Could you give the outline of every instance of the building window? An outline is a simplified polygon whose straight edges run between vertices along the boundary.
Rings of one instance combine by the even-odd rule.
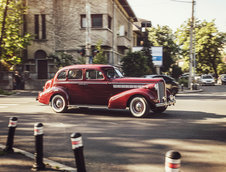
[[[91,14],[91,19],[92,27],[97,28],[102,28],[102,15],[100,14],[93,14],[92,16]]]
[[[46,16],[45,14],[41,14],[41,15],[36,14],[35,16],[34,14],[34,26],[35,38],[36,40],[41,39],[46,39]]]
[[[108,17],[108,28],[111,29],[112,18],[109,16]]]
[[[81,15],[81,28],[85,28],[86,26],[86,15]]]
[[[35,31],[35,39],[39,39],[39,15],[35,15],[34,18],[35,16],[34,20],[35,28],[34,33]]]
[[[46,15],[44,14],[41,15],[42,21],[42,39],[46,39]]]
[[[92,14],[91,17],[91,27],[94,28],[102,28],[103,26],[103,19],[102,14]],[[81,15],[81,28],[85,28],[86,26],[86,15]]]

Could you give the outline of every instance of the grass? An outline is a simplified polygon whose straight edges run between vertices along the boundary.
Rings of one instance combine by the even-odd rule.
[[[15,93],[13,91],[9,91],[0,89],[0,94],[3,95],[11,95]]]
[[[0,150],[0,156],[2,156],[6,154],[7,153],[2,150]]]

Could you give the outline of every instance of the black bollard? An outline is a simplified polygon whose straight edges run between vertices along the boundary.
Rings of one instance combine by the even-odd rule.
[[[181,159],[180,161],[181,155],[179,152],[172,150],[171,150],[167,152],[165,156],[165,172],[178,172],[180,171],[180,167]]]
[[[8,128],[9,128],[8,132],[8,136],[6,146],[4,150],[6,152],[10,152],[10,153],[14,152],[13,147],[14,138],[15,130],[17,126],[17,117],[12,117],[9,119],[9,123]]]
[[[82,141],[82,137],[80,133],[73,133],[72,135],[71,133],[71,138],[72,148],[74,152],[75,161],[77,169],[77,172],[86,172],[84,157],[83,153],[83,149],[84,147]]]
[[[43,125],[42,123],[38,123],[34,125],[34,129],[35,143],[35,155],[34,153],[35,159],[35,164],[34,162],[32,170],[36,171],[40,170],[44,170],[45,168],[45,164],[43,162],[43,134],[44,136],[43,131]]]

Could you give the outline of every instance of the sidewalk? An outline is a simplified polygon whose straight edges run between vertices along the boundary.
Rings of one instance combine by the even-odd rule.
[[[37,90],[11,90],[10,92],[14,93],[10,95],[8,95],[0,94],[0,97],[11,96],[19,95],[22,96],[37,96],[39,91]]]
[[[33,165],[35,161],[34,160],[34,155],[28,152],[15,148],[14,149],[14,153],[7,153],[3,151],[4,146],[0,144],[0,172],[27,172],[34,171],[36,170],[32,170]],[[76,172],[78,171],[74,168],[68,167],[64,165],[58,163],[45,158],[44,157],[43,162],[46,166],[44,170],[42,170],[40,171],[47,172]]]

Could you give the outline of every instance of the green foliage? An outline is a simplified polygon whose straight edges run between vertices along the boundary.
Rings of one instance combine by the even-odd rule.
[[[183,73],[181,69],[178,65],[173,65],[172,67],[172,71],[171,76],[176,79],[178,79]]]
[[[217,68],[218,73],[221,74],[226,74],[226,64],[224,63],[220,63]]]
[[[163,66],[161,67],[161,71],[164,72],[169,72],[169,68],[170,69],[172,64],[174,64],[177,59],[176,56],[178,54],[179,50],[179,48],[175,42],[174,43],[175,38],[171,29],[167,26],[162,26],[162,27],[158,25],[157,27],[153,27],[149,29],[149,39],[152,43],[153,41],[153,46],[162,46],[163,48]]]
[[[10,0],[6,9],[6,0],[2,0],[0,4],[0,35],[1,39],[0,46],[1,51],[0,52],[0,59],[3,63],[3,61],[9,65],[12,66],[19,64],[22,62],[21,55],[21,50],[25,48],[29,43],[31,39],[31,35],[29,34],[24,34],[24,36],[21,32],[23,21],[23,15],[24,15],[26,11],[26,7],[23,6],[23,1],[21,0],[14,1]],[[4,13],[8,15],[5,16]]]
[[[86,63],[86,59],[84,57],[80,56],[77,58],[77,63],[80,64],[85,64]]]
[[[218,74],[218,67],[222,62],[222,51],[224,43],[224,37],[223,33],[218,32],[218,31],[215,25],[214,20],[210,22],[205,21],[205,20],[201,22],[201,21],[196,20],[195,29],[195,43],[196,63],[197,65],[196,69],[196,73],[200,74],[207,73],[214,73],[217,78]],[[189,63],[189,47],[190,43],[189,30],[189,22],[187,22],[182,25],[180,29],[176,32],[178,45],[181,45],[181,50],[182,48],[181,55],[183,56],[187,63]],[[188,69],[188,64],[186,69],[187,71]]]
[[[95,45],[95,49],[99,52],[93,57],[93,64],[108,64],[108,62],[107,58],[104,54],[103,49],[101,47],[102,42],[100,42],[102,41],[98,42],[96,46]]]
[[[188,77],[181,77],[183,78],[179,78],[179,84],[182,85],[182,83],[184,87],[188,87]]]
[[[134,53],[130,51],[126,56],[122,58],[121,63],[122,61],[122,69],[125,75],[125,76],[138,77],[142,76],[149,73],[149,68],[147,58],[143,53],[144,52],[134,52]]]
[[[74,56],[61,52],[59,53],[51,54],[50,53],[49,58],[53,58],[55,62],[57,68],[61,68],[62,67],[71,65],[76,64],[76,62],[73,57]]]

